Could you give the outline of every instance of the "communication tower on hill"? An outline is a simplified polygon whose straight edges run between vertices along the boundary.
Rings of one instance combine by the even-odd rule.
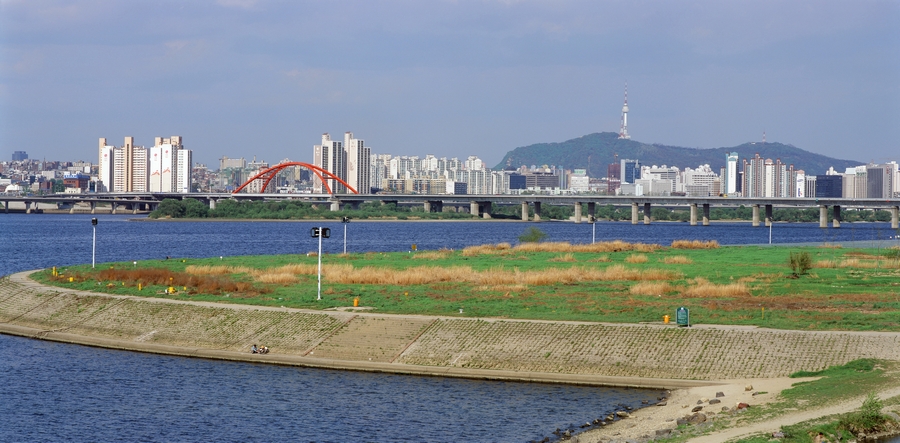
[[[627,81],[625,87],[625,97],[624,104],[622,110],[622,117],[621,126],[619,134],[618,139],[630,139],[630,136],[627,131],[627,115],[628,111],[627,98]]]

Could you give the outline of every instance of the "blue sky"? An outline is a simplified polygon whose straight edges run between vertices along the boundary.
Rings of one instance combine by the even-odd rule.
[[[152,145],[154,136],[182,135],[195,160],[215,168],[221,156],[309,162],[323,131],[338,137],[351,130],[378,153],[467,157],[475,154],[494,166],[508,150],[534,143],[562,141],[595,132],[618,131],[625,81],[629,91],[629,132],[636,141],[702,148],[730,146],[766,138],[825,155],[862,161],[900,160],[900,2],[896,1],[467,1],[96,1],[0,0],[0,159],[8,161],[13,150],[26,150],[32,158],[96,161],[98,136],[120,145],[124,136],[135,136],[137,144]]]

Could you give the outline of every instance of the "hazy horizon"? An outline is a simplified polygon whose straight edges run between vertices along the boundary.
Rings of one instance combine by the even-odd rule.
[[[573,1],[569,2],[471,1],[298,2],[235,0],[185,2],[43,1],[0,0],[0,160],[8,160],[13,151],[25,150],[31,158],[96,161],[98,137],[120,146],[125,136],[134,136],[138,145],[151,146],[155,136],[181,135],[197,161],[215,168],[221,156],[254,158],[274,163],[286,158],[308,162],[324,131],[339,139],[349,130],[380,154],[461,157],[476,155],[495,166],[509,150],[536,143],[561,142],[595,132],[618,132],[626,80],[628,84],[629,132],[635,141],[696,148],[730,147],[763,139],[839,159],[880,162],[900,159],[900,2],[892,1]]]

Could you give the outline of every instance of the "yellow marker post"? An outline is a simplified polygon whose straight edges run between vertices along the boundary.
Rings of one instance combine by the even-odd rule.
[[[761,309],[762,314],[762,318],[764,321],[765,317],[765,309],[763,306]]]
[[[353,301],[353,305],[354,307],[358,307],[359,305],[359,297],[355,297]]]
[[[138,287],[137,285],[139,291],[142,291],[142,283],[138,283]]]
[[[664,315],[663,318],[665,324],[669,324],[670,320],[670,316],[668,315]]]

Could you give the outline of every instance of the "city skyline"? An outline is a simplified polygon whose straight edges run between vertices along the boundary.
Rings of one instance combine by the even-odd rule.
[[[145,141],[162,132],[178,133],[191,140],[196,162],[214,165],[216,158],[254,155],[273,163],[284,158],[312,162],[308,148],[323,131],[355,131],[374,141],[379,151],[396,155],[478,156],[495,166],[506,152],[532,143],[561,141],[597,132],[619,132],[622,122],[622,92],[626,80],[629,87],[628,133],[635,141],[715,149],[767,138],[835,158],[878,163],[895,157],[900,139],[900,60],[900,4],[888,1],[770,2],[626,4],[613,2],[379,3],[282,3],[224,0],[219,2],[138,4],[115,2],[0,2],[0,159],[25,150],[31,157],[91,160],[97,133],[116,141],[128,135]],[[341,32],[312,32],[327,23]],[[118,23],[128,23],[113,33],[103,29]]]

